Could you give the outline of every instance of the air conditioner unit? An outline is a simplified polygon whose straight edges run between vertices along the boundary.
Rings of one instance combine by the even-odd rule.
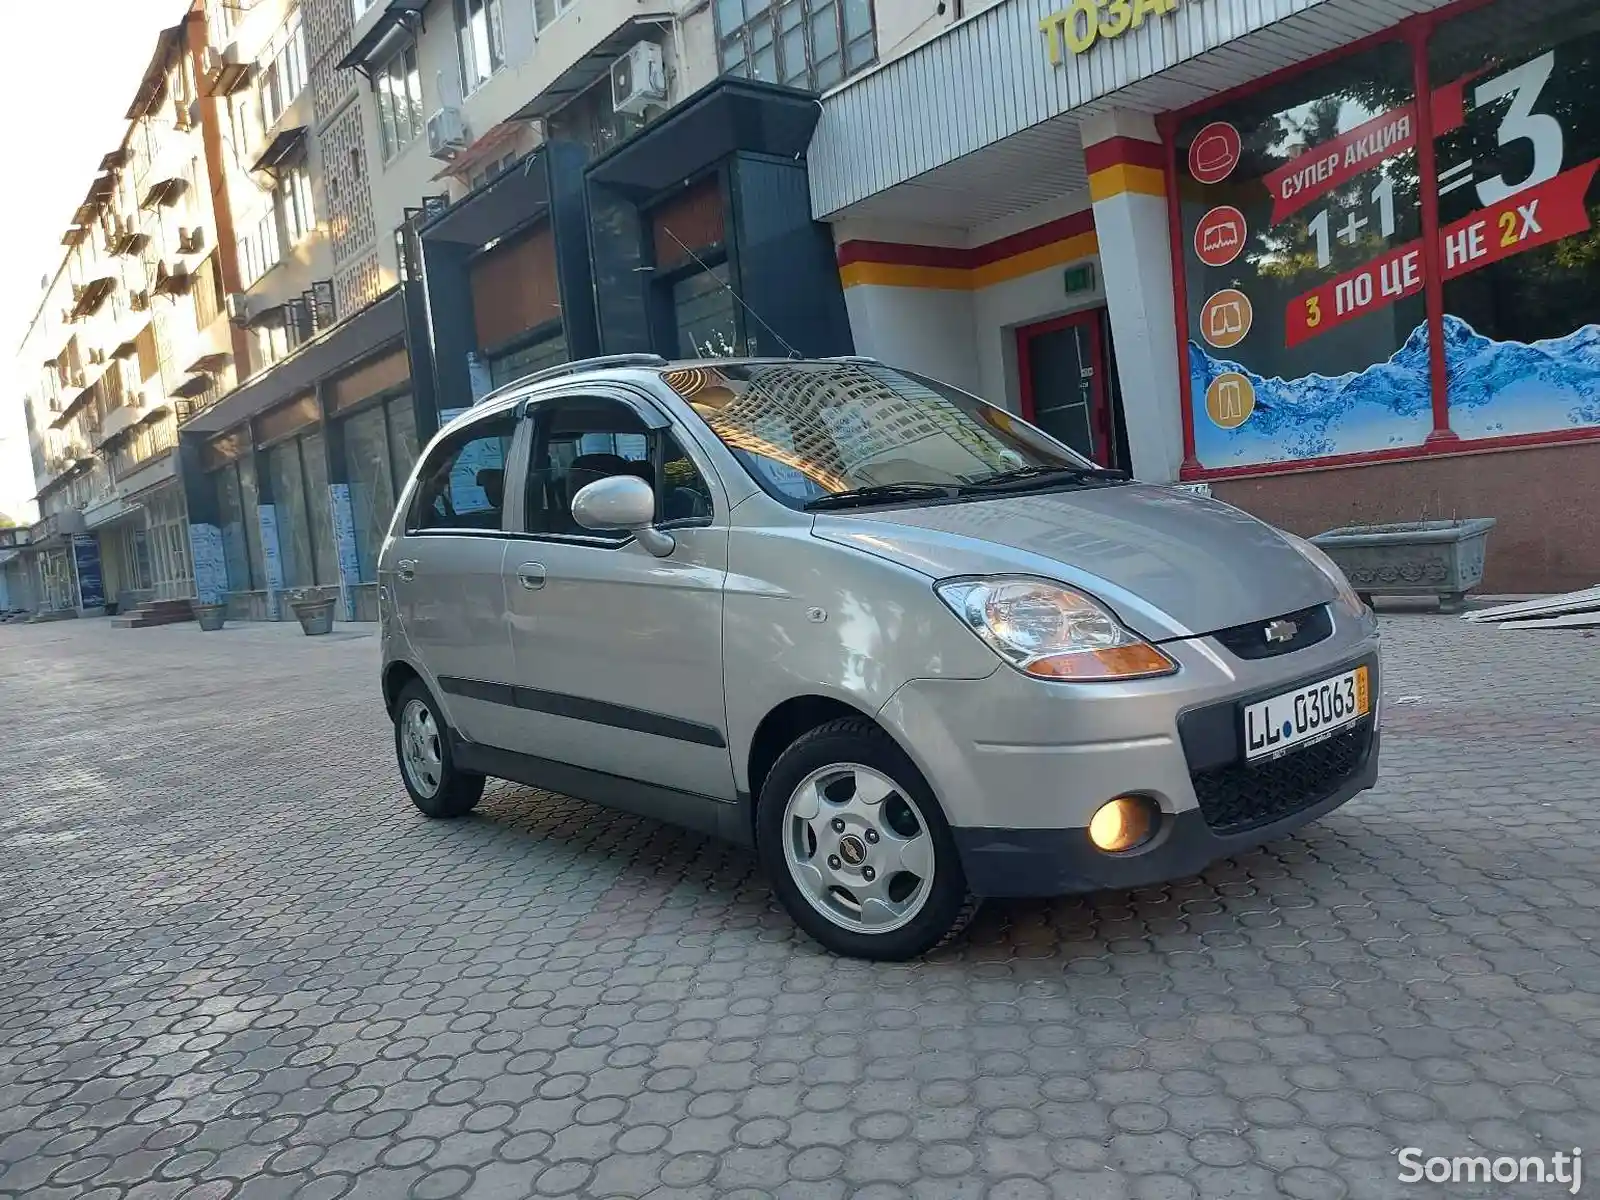
[[[462,113],[458,107],[446,106],[433,113],[427,120],[427,137],[430,157],[442,161],[450,161],[468,147],[469,141]]]
[[[249,317],[249,298],[247,294],[239,292],[227,293],[226,300],[226,308],[229,321],[237,325],[244,325],[248,323]]]
[[[129,293],[129,307],[132,311],[139,312],[148,311],[150,302],[150,296],[147,289],[138,289]]]
[[[178,232],[178,247],[180,252],[186,254],[196,254],[204,247],[204,233],[200,228],[181,227]]]
[[[610,71],[613,109],[619,113],[642,116],[648,106],[664,104],[668,98],[662,48],[653,42],[640,41],[612,63]]]

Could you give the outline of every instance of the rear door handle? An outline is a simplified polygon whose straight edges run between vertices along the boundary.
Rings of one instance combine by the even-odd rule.
[[[417,560],[411,559],[404,559],[396,561],[396,573],[399,579],[408,582],[414,580],[417,566]]]
[[[518,580],[522,587],[528,590],[538,590],[544,586],[547,576],[546,569],[543,564],[535,562],[528,562],[520,565],[516,572]]]

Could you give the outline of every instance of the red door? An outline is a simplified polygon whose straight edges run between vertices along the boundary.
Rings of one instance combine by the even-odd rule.
[[[1115,452],[1102,350],[1104,308],[1093,308],[1016,330],[1022,417],[1101,466],[1112,466]]]

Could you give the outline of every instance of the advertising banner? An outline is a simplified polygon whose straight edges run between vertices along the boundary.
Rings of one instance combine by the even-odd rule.
[[[100,608],[106,604],[99,543],[93,535],[75,533],[72,537],[72,561],[77,582],[78,606],[83,609]]]
[[[1427,311],[1429,262],[1437,264],[1451,431],[1464,438],[1563,432],[1600,424],[1600,110],[1587,99],[1600,72],[1600,11],[1577,0],[1552,0],[1571,20],[1506,23],[1516,8],[1504,0],[1445,22],[1430,42],[1426,113],[1432,124],[1434,169],[1423,177],[1414,61],[1404,42],[1382,43],[1197,117],[1179,131],[1181,239],[1189,325],[1188,365],[1196,454],[1204,467],[1227,468],[1419,447],[1434,429],[1434,348]],[[1431,254],[1423,241],[1422,196],[1430,189],[1438,198],[1438,243]],[[1507,45],[1509,27],[1524,44]]]

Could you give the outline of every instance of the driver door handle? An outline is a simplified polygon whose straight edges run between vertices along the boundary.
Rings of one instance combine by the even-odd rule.
[[[516,574],[518,580],[522,587],[528,590],[539,590],[544,586],[547,577],[545,565],[535,562],[527,562],[518,566]]]
[[[396,574],[400,580],[408,582],[414,580],[418,564],[416,559],[401,559],[396,562]]]

